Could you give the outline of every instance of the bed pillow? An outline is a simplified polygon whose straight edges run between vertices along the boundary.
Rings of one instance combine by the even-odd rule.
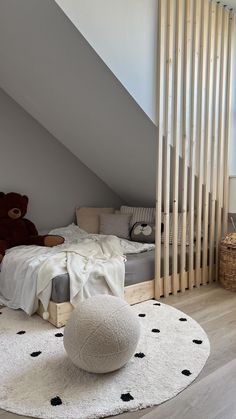
[[[155,241],[155,224],[151,223],[150,223],[139,222],[135,223],[131,230],[131,240],[133,241],[145,243],[154,243]]]
[[[182,245],[181,244],[183,229],[183,215],[182,213],[178,213],[178,233],[177,237],[178,245]],[[173,244],[173,213],[170,213],[169,216],[169,244]],[[189,245],[190,231],[190,215],[191,214],[187,213],[186,220],[186,243],[187,247]],[[162,238],[161,239],[162,243],[164,243],[164,234],[162,234]],[[162,221],[164,224],[164,213],[162,213]],[[195,230],[195,225],[194,228]],[[195,237],[195,232],[194,235]]]
[[[150,223],[154,223],[155,219],[155,208],[136,207],[122,206],[121,205],[120,212],[124,214],[131,214],[132,216],[130,224],[131,229],[133,227],[135,223],[139,222]]]
[[[99,233],[100,214],[113,214],[115,210],[113,209],[115,208],[105,208],[85,207],[81,207],[76,209],[76,213],[77,225],[88,233],[97,234]]]
[[[121,238],[126,239],[130,239],[130,225],[131,215],[129,214],[101,214],[100,217],[100,231],[99,229],[100,234],[109,235],[114,235]]]

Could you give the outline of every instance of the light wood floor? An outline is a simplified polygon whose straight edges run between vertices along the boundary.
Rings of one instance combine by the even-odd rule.
[[[134,412],[123,414],[115,417],[121,419],[136,419],[140,418],[151,419],[236,419],[236,293],[229,292],[221,288],[216,284],[201,287],[190,293],[180,294],[175,297],[170,297],[162,301],[174,306],[190,315],[200,323],[208,335],[211,345],[211,353],[206,365],[201,373],[194,383],[175,398],[159,406]],[[0,410],[0,419],[19,419],[24,417],[13,414]]]

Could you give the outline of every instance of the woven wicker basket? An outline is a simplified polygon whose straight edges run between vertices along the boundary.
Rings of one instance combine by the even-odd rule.
[[[223,287],[228,290],[236,291],[236,233],[230,233],[225,236],[222,240],[220,244],[219,270],[219,280]]]

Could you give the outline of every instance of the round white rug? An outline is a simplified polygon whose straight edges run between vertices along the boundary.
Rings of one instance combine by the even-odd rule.
[[[197,322],[185,314],[170,306],[152,300],[132,307],[139,317],[142,330],[140,340],[135,354],[126,366],[116,372],[105,374],[93,374],[87,373],[75,367],[67,357],[63,344],[63,329],[57,329],[36,315],[30,318],[21,311],[16,311],[6,308],[0,309],[0,341],[1,353],[0,408],[23,415],[42,418],[71,419],[88,419],[104,417],[159,404],[175,396],[185,388],[195,379],[202,369],[209,355],[210,345],[206,334]]]

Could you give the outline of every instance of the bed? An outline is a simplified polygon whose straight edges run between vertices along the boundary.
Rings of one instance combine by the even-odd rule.
[[[105,265],[109,267],[105,270],[108,287],[108,292],[120,296],[124,293],[124,276],[126,277],[125,284],[125,296],[128,301],[136,302],[140,299],[134,289],[138,284],[154,279],[154,244],[135,243],[128,240],[123,240],[114,236],[107,236],[86,233],[77,226],[73,224],[65,228],[54,230],[50,233],[55,234],[59,233],[65,237],[65,244],[52,248],[47,248],[39,246],[18,246],[8,250],[1,267],[0,282],[0,303],[15,309],[22,308],[27,314],[32,315],[38,308],[38,313],[42,316],[49,313],[49,321],[56,326],[59,327],[65,324],[66,318],[62,320],[60,314],[65,312],[72,312],[70,301],[75,305],[71,293],[72,276],[73,272],[69,269],[64,269],[61,274],[59,264],[55,264],[55,271],[45,271],[44,267],[50,260],[58,261],[58,256],[66,254],[67,268],[69,268],[68,263],[71,253],[71,247],[79,247],[80,252],[85,244],[94,246],[101,243],[102,250],[111,249],[112,256]],[[77,258],[75,266],[81,276],[80,281],[85,289],[84,298],[86,298],[86,287],[89,282],[90,292],[101,293],[93,288],[99,288],[99,282],[106,282],[99,272],[100,266],[92,256],[85,265],[90,265],[90,272],[93,272],[93,263],[95,263],[95,272],[93,277],[89,274],[88,281],[83,282],[83,270]],[[40,275],[50,283],[51,291],[47,290],[47,306],[39,291],[39,279]],[[123,270],[122,283],[122,294],[113,292],[121,289],[116,281],[116,273],[121,265]],[[117,262],[113,275],[109,275],[110,271],[110,262]],[[140,294],[144,295],[144,299],[149,299],[150,293],[146,296],[141,287]],[[118,242],[117,251],[113,250]],[[49,272],[50,276],[42,275]],[[82,259],[81,252],[78,256]],[[131,296],[127,298],[127,292]],[[57,275],[52,274],[59,271]],[[105,247],[108,242],[109,246]]]
[[[128,303],[133,304],[153,298],[155,295],[154,279],[155,275],[155,248],[154,244],[148,244],[134,243],[123,239],[124,251],[126,253],[125,270],[125,280],[124,297]],[[48,302],[49,302],[47,311],[48,315],[47,320],[57,327],[64,326],[74,308],[70,301],[70,278],[68,273],[51,276],[50,280],[51,288]],[[54,230],[50,233],[63,235],[71,243],[78,233],[88,235],[73,224],[65,228]],[[38,314],[45,318],[45,306],[43,307],[42,303],[37,301],[37,307],[31,307],[31,314],[37,310]],[[14,265],[14,249],[9,250],[13,256],[10,266],[12,274],[18,267],[19,263],[25,263],[24,259],[19,259],[17,264]],[[169,257],[170,269],[170,275],[169,279],[171,282],[172,258],[172,247],[170,244],[170,253]],[[47,254],[48,250],[45,248],[35,248],[32,252]],[[17,302],[10,306],[13,308],[23,308],[26,312],[28,311]],[[178,245],[178,264],[180,267],[181,253],[181,247]],[[161,270],[163,274],[164,262],[163,253],[162,251],[161,262]],[[186,265],[186,271],[188,268],[188,248],[187,246]],[[29,266],[34,259],[29,259]],[[187,277],[188,273],[186,273],[186,289],[187,287]],[[140,250],[140,253],[136,253],[136,248]],[[32,293],[36,292],[32,285]],[[26,270],[29,268],[26,262]],[[17,253],[20,250],[15,248]],[[0,294],[0,302],[4,303],[1,299]],[[133,247],[135,252],[132,252]]]
[[[126,287],[139,284],[144,282],[144,277],[146,281],[150,281],[154,279],[155,273],[155,253],[154,249],[149,251],[144,252],[137,254],[131,254],[127,255],[127,260],[125,263],[125,285]],[[64,273],[63,275],[59,275],[52,279],[52,288],[51,301],[58,303],[63,303],[69,301],[70,297],[69,275]],[[172,247],[170,244],[170,275],[172,272]],[[181,246],[178,246],[178,263],[180,267],[181,251]],[[187,247],[186,260],[186,267],[188,270],[188,249]],[[164,262],[163,251],[162,254],[162,273],[164,269]]]
[[[131,304],[134,304],[154,298],[155,292],[154,288],[155,266],[155,250],[151,250],[137,254],[129,254],[125,263],[125,300]],[[70,292],[69,283],[69,277],[67,273],[53,278],[52,283],[52,292],[49,307],[49,321],[57,327],[63,327],[69,318],[73,308],[69,301]],[[172,247],[170,244],[170,280],[171,282],[172,266]],[[181,256],[181,246],[178,246],[178,265],[180,268]],[[162,274],[164,270],[164,257],[162,251],[161,264]],[[43,315],[43,308],[41,304],[39,305],[38,314],[42,317]],[[189,256],[187,247],[186,258],[186,270],[188,270],[188,266]],[[188,274],[186,271],[186,287],[187,289]]]

